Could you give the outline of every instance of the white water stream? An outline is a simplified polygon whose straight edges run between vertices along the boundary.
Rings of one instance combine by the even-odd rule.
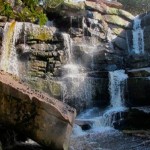
[[[16,22],[12,22],[10,23],[6,23],[4,29],[4,33],[3,38],[4,36],[2,43],[2,53],[0,65],[0,69],[5,71],[6,72],[14,74],[18,76],[19,72],[18,71],[18,62],[16,50],[15,45],[17,41],[19,38],[19,36],[22,30],[23,24],[23,23]]]
[[[99,108],[94,108],[87,110],[78,116],[77,119],[78,121],[87,122],[91,122],[91,130],[87,131],[83,131],[78,135],[79,131],[81,131],[81,128],[76,126],[74,130],[74,135],[78,136],[88,133],[99,132],[105,132],[113,130],[113,128],[114,124],[117,119],[120,120],[122,119],[122,111],[123,113],[126,109],[126,107],[124,105],[124,92],[125,88],[126,80],[128,76],[126,75],[124,70],[115,70],[117,71],[113,71],[109,72],[109,90],[111,98],[110,101],[110,106],[107,108],[103,110],[99,110]]]
[[[89,77],[88,79],[86,73],[83,72],[84,68],[80,65],[76,63],[74,63],[72,56],[72,41],[69,34],[64,33],[63,35],[66,46],[66,51],[68,55],[68,63],[64,66],[65,74],[63,78],[63,82],[62,87],[63,92],[62,98],[65,103],[68,100],[75,100],[73,101],[79,100],[83,101],[86,103],[90,102],[92,98],[92,81]]]
[[[121,119],[122,115],[122,112],[125,111],[124,100],[124,89],[127,77],[124,70],[115,70],[117,71],[113,71],[109,72],[109,89],[108,89],[110,93],[110,105],[107,109],[101,110],[97,108],[93,108],[89,109],[84,112],[81,113],[77,118],[78,121],[87,122],[87,121],[92,123],[89,124],[91,125],[91,129],[87,131],[82,131],[81,127],[77,125],[75,125],[73,135],[78,136],[83,135],[90,132],[104,132],[113,129],[113,125],[116,120],[117,119]],[[64,75],[62,88],[63,90],[63,98],[62,98],[64,102],[71,100],[83,102],[90,102],[92,103],[93,88],[94,84],[92,80],[86,76],[87,75],[80,70],[82,70],[82,66],[78,64],[73,61],[73,44],[69,35],[67,34],[63,34],[64,40],[66,44],[66,49],[68,56],[69,57],[68,62],[64,67],[66,74]],[[96,51],[94,46],[94,51],[91,50],[91,53]],[[91,60],[91,64],[93,63]]]
[[[143,29],[141,27],[141,20],[138,15],[137,17],[135,17],[134,21],[132,35],[133,33],[133,47],[131,51],[131,53],[138,54],[144,54],[144,38]]]

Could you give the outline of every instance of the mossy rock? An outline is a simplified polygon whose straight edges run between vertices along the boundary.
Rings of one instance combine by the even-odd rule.
[[[29,27],[28,36],[28,40],[33,40],[42,41],[45,42],[43,41],[47,42],[45,41],[51,41],[53,38],[53,31],[49,28],[45,26],[33,25],[31,26],[33,27]]]
[[[75,3],[69,2],[65,2],[63,3],[63,7],[64,9],[77,10],[85,10],[85,4],[83,2]]]
[[[43,91],[47,93],[51,96],[56,98],[61,99],[61,94],[62,96],[61,91],[61,85],[60,83],[56,81],[43,79],[39,78],[35,79],[34,77],[34,80],[31,78],[27,81],[30,86],[34,89],[39,90],[37,91],[42,91],[43,93]]]
[[[61,84],[59,82],[50,80],[49,79],[48,84],[49,90],[52,96],[54,96],[56,98],[61,98],[61,94],[62,96],[61,91]]]
[[[105,20],[107,23],[117,25],[124,28],[129,28],[129,26],[130,22],[127,21],[120,17],[116,15],[104,15]]]
[[[67,16],[74,15],[83,15],[81,14],[85,13],[85,3],[83,2],[76,3],[69,1],[68,2],[66,1],[64,2],[63,2],[58,5],[56,6],[58,7],[51,7],[51,4],[50,7],[48,3],[45,4],[45,8],[47,12],[52,13],[50,12],[55,12],[62,16],[67,15]]]

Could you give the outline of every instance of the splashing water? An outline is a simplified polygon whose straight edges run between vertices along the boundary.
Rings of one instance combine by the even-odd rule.
[[[133,47],[131,51],[131,53],[138,54],[144,54],[144,38],[143,29],[141,27],[141,20],[138,15],[136,18],[135,16],[133,28],[132,34],[133,32]]]
[[[124,92],[125,82],[128,76],[126,75],[124,70],[115,70],[117,71],[113,71],[109,72],[109,79],[110,83],[109,84],[109,88],[111,99],[111,104],[113,108],[122,107],[124,107]]]
[[[87,78],[86,73],[83,73],[84,68],[80,65],[74,62],[73,59],[72,54],[73,56],[72,49],[72,41],[69,34],[64,33],[63,35],[66,48],[66,51],[68,55],[68,61],[66,65],[64,66],[65,74],[63,78],[63,82],[62,86],[63,94],[62,98],[65,103],[68,100],[78,100],[86,102],[84,103],[91,101],[92,97],[92,91],[93,93],[92,86],[92,82],[93,82],[91,78]]]
[[[11,23],[6,23],[4,29],[4,35],[3,35],[4,37],[2,43],[2,55],[1,57],[0,68],[6,72],[8,72],[18,76],[19,75],[18,68],[18,62],[16,50],[15,45],[17,41],[19,38],[19,36],[22,30],[23,23],[19,23],[14,21]]]

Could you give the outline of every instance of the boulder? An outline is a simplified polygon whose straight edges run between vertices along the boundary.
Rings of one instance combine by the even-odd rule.
[[[74,109],[67,105],[55,99],[50,97],[46,94],[35,91],[24,85],[14,77],[12,75],[5,73],[1,71],[0,74],[0,92],[1,90],[0,97],[0,121],[8,125],[12,126],[20,132],[24,133],[28,137],[32,139],[42,145],[50,149],[66,150],[68,149],[69,141],[70,136],[76,113]]]

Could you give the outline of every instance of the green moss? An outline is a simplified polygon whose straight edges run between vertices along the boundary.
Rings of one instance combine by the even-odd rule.
[[[126,26],[130,23],[129,22],[116,15],[105,15],[105,21],[109,23],[117,25],[123,27],[128,27]]]
[[[40,28],[38,28],[37,32],[33,32],[30,34],[30,38],[35,40],[44,41],[48,41],[52,39],[53,38],[53,34],[49,29],[42,27]]]
[[[118,9],[116,8],[107,7],[106,12],[108,14],[118,15],[119,13]]]
[[[61,85],[58,83],[54,81],[49,81],[48,85],[49,87],[49,91],[50,89],[51,95],[53,95],[55,97],[61,97]]]
[[[65,2],[64,1],[63,6],[68,8],[72,10],[84,10],[85,8],[85,4],[83,3],[75,3],[69,2]]]

